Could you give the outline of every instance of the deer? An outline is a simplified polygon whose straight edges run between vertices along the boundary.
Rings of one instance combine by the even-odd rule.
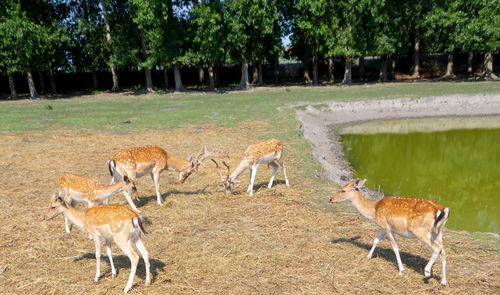
[[[386,197],[380,200],[373,202],[366,200],[360,190],[367,180],[358,180],[348,183],[331,198],[330,202],[335,203],[349,200],[358,211],[364,216],[375,223],[381,228],[375,239],[367,258],[371,258],[378,243],[386,234],[389,239],[397,260],[400,275],[404,271],[396,241],[394,237],[394,233],[411,238],[416,238],[432,249],[433,253],[424,270],[425,277],[429,278],[431,275],[432,268],[438,256],[440,256],[442,267],[442,272],[441,285],[446,285],[446,256],[442,240],[443,229],[449,217],[450,209],[434,201],[425,199],[401,197],[398,196]]]
[[[78,226],[81,230],[90,234],[95,244],[96,266],[96,273],[94,281],[98,282],[100,275],[100,262],[102,243],[106,241],[107,254],[110,262],[112,274],[112,278],[116,278],[116,270],[113,261],[111,247],[112,239],[128,257],[131,262],[131,269],[128,281],[123,291],[126,293],[131,289],[138,263],[139,257],[131,246],[133,243],[139,251],[145,263],[146,271],[146,286],[151,283],[150,265],[149,260],[148,253],[141,239],[141,234],[147,234],[142,223],[142,217],[128,205],[100,205],[92,207],[86,210],[78,210],[64,200],[64,192],[58,195],[52,194],[49,207],[44,217],[45,222],[61,214],[67,218],[74,224]]]
[[[135,205],[131,197],[138,198],[138,193],[134,181],[125,175],[122,180],[111,185],[107,185],[101,184],[91,179],[70,173],[67,173],[60,177],[58,181],[60,192],[64,192],[67,202],[74,206],[76,202],[87,202],[89,207],[89,208],[98,204],[109,203],[109,198],[115,194],[122,192],[124,195],[128,203],[135,211],[140,212]],[[71,230],[66,217],[65,219],[65,228],[67,233],[69,234]]]
[[[181,184],[194,172],[198,170],[198,168],[207,157],[212,157],[223,158],[228,157],[228,153],[221,150],[205,146],[201,150],[196,156],[191,155],[188,159],[178,158],[169,154],[159,146],[150,146],[135,147],[119,151],[108,162],[108,166],[112,179],[111,184],[115,183],[126,175],[133,180],[146,174],[150,174],[153,180],[155,186],[157,197],[157,203],[162,206],[164,201],[160,192],[159,181],[159,176],[162,171],[167,170],[179,172],[179,181]]]
[[[271,188],[278,168],[278,164],[281,166],[285,177],[286,185],[288,188],[289,184],[286,172],[285,166],[282,160],[283,145],[281,141],[276,139],[268,139],[250,146],[246,149],[245,154],[236,169],[235,168],[231,174],[230,168],[223,160],[223,164],[227,167],[227,174],[223,175],[217,163],[213,158],[212,160],[215,164],[221,178],[221,181],[225,189],[226,194],[231,193],[234,189],[234,184],[238,182],[237,179],[242,173],[248,169],[250,169],[250,176],[249,185],[247,191],[250,195],[250,198],[253,194],[253,186],[258,166],[262,164],[267,164],[273,167],[273,173],[268,184],[268,188]]]

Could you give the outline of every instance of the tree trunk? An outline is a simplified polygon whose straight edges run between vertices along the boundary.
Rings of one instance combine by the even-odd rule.
[[[390,79],[394,81],[396,80],[395,71],[396,73],[396,61],[395,57],[391,56],[390,59],[391,72],[390,73]]]
[[[205,74],[203,66],[203,63],[200,62],[198,66],[199,79],[200,87],[203,87],[204,85]]]
[[[359,57],[359,71],[360,81],[364,81],[365,79],[365,63],[364,56],[360,56],[362,57]]]
[[[40,88],[40,92],[41,94],[45,94],[46,90],[44,77],[42,72],[41,71],[37,71],[38,79],[39,77]]]
[[[467,62],[468,62],[467,72],[469,75],[473,75],[473,67],[474,53],[473,51],[469,51],[468,54],[468,58]]]
[[[310,77],[308,65],[308,61],[309,57],[307,49],[307,47],[304,54],[304,62],[303,60],[304,68],[304,79],[305,83],[310,84],[312,82]]]
[[[273,64],[274,72],[274,76],[275,84],[278,85],[279,85],[279,56],[277,55],[275,55]]]
[[[182,83],[181,73],[178,64],[174,64],[173,68],[174,70],[175,87],[175,91],[180,92],[186,91]]]
[[[151,69],[145,65],[144,69],[146,84],[146,91],[148,92],[152,92],[153,90],[153,85],[151,73]],[[139,32],[143,57],[145,62],[147,62],[148,56],[146,43],[143,32],[141,29]]]
[[[35,83],[34,83],[31,71],[27,71],[27,76],[28,84],[30,92],[30,95],[31,99],[39,98],[39,96],[36,90]]]
[[[319,56],[315,55],[313,57],[313,85],[319,85],[318,72],[318,57]]]
[[[7,68],[7,73],[9,85],[10,90],[11,94],[10,98],[12,99],[16,99],[17,97],[17,93],[15,84],[13,75]]]
[[[56,83],[55,80],[54,73],[52,69],[52,64],[53,63],[49,62],[49,80],[51,89],[51,93],[54,95],[58,94],[57,93]]]
[[[328,57],[328,80],[332,83],[334,83],[334,61],[332,56]]]
[[[413,55],[412,61],[413,61],[411,77],[414,78],[420,78],[419,67],[420,43],[420,25],[422,6],[422,0],[417,1],[417,14],[415,20],[416,23],[415,28],[414,50]]]
[[[248,63],[245,58],[242,62],[241,67],[241,79],[238,88],[241,89],[245,89],[245,90],[250,88],[248,70]]]
[[[163,71],[163,75],[165,88],[167,91],[170,87],[169,84],[168,71],[168,67],[164,67]]]
[[[381,56],[380,65],[379,81],[382,82],[387,82],[388,78],[387,77],[387,54],[386,56],[385,54]]]
[[[256,85],[258,83],[259,77],[257,61],[254,61],[253,66],[252,81],[252,85]]]
[[[222,62],[218,62],[215,67],[215,84],[216,88],[220,88],[221,86],[221,75],[220,71],[223,64]]]
[[[490,52],[486,52],[484,56],[483,67],[482,79],[490,80],[491,79],[498,79],[498,77],[494,74],[493,69],[493,55],[491,51]]]
[[[448,60],[445,74],[444,74],[443,78],[454,78],[455,76],[453,69],[453,63],[454,53],[452,52],[451,51],[448,55]]]
[[[211,61],[209,61],[208,64],[208,70],[209,84],[208,89],[209,87],[209,91],[213,91],[215,89],[214,72],[213,66]]]
[[[111,34],[106,7],[105,3],[102,3],[101,8],[102,6],[102,10],[103,18],[105,26],[106,34],[106,39],[109,47],[111,47]],[[113,83],[113,85],[111,91],[119,91],[119,87],[118,78],[117,72],[115,66],[112,65],[111,68]]]
[[[96,91],[98,88],[98,81],[97,74],[95,70],[92,71],[92,73],[93,87]]]
[[[263,86],[264,84],[263,80],[262,67],[262,62],[260,61],[259,60],[257,64],[258,70],[258,84],[259,86]]]
[[[343,83],[346,85],[351,85],[352,83],[352,58],[350,57],[346,57],[345,63],[345,67]]]

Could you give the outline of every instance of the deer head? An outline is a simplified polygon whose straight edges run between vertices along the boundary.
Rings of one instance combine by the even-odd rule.
[[[68,208],[64,200],[64,192],[63,195],[56,195],[55,193],[51,196],[51,200],[49,204],[49,207],[44,217],[45,221],[49,220],[63,213],[64,209],[64,208]]]
[[[125,185],[123,191],[130,196],[137,200],[139,199],[139,195],[137,189],[135,185],[135,182],[131,179],[125,174],[123,177],[123,178]]]
[[[193,172],[197,172],[200,165],[204,166],[203,165],[203,161],[207,158],[213,158],[211,157],[220,158],[224,158],[229,157],[228,152],[218,149],[210,147],[203,146],[200,152],[195,156],[189,156],[188,163],[186,167],[179,175],[179,179],[180,183],[184,183],[184,182]]]
[[[213,159],[212,160],[215,164],[221,178],[221,181],[225,189],[226,194],[232,192],[234,188],[234,183],[237,182],[230,178],[230,168],[223,160],[223,164],[226,166],[227,170],[227,174],[225,175],[223,175],[219,167],[217,162]]]
[[[343,201],[349,199],[349,200],[354,196],[353,192],[357,193],[364,184],[366,181],[366,179],[362,180],[358,179],[356,181],[348,183],[331,198],[330,201],[331,203],[335,203]]]

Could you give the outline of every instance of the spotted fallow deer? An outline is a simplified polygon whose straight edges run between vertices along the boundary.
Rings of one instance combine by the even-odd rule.
[[[131,289],[138,263],[139,257],[134,250],[131,245],[135,245],[144,259],[146,271],[146,286],[151,283],[150,265],[147,251],[141,239],[141,233],[147,234],[142,224],[142,217],[128,205],[103,205],[95,206],[86,210],[79,210],[74,208],[61,197],[54,194],[51,198],[50,204],[48,210],[44,216],[44,220],[49,220],[61,214],[62,214],[81,229],[90,234],[95,244],[96,260],[96,273],[94,281],[97,282],[100,276],[100,261],[102,242],[106,241],[107,254],[110,262],[112,273],[112,278],[116,278],[116,270],[114,266],[111,249],[112,239],[129,258],[131,262],[131,272],[126,286],[123,291],[126,293]]]
[[[273,168],[273,173],[268,184],[268,188],[271,188],[273,183],[274,178],[278,169],[278,164],[282,167],[287,187],[289,186],[285,166],[282,160],[283,145],[281,141],[276,139],[268,139],[253,145],[250,145],[246,150],[243,158],[237,167],[231,174],[230,172],[230,168],[224,161],[223,163],[227,169],[227,175],[222,174],[216,161],[212,159],[215,163],[221,177],[221,180],[227,193],[231,193],[234,188],[234,183],[238,182],[236,179],[245,171],[250,168],[250,176],[249,185],[247,191],[252,197],[253,193],[253,187],[257,169],[260,164],[270,164]]]
[[[63,191],[67,202],[74,206],[74,202],[87,202],[89,207],[99,204],[108,203],[110,197],[123,191],[123,193],[129,205],[140,214],[132,199],[138,199],[138,193],[134,181],[125,176],[121,181],[111,185],[107,185],[101,184],[91,179],[68,173],[59,178],[58,182],[61,194]],[[65,219],[65,224],[66,232],[70,234],[70,227],[66,218]]]
[[[445,251],[443,247],[442,235],[445,224],[447,222],[450,212],[449,208],[442,206],[434,201],[416,198],[392,197],[387,197],[375,202],[371,202],[365,199],[360,190],[367,180],[357,180],[346,185],[329,200],[333,203],[349,200],[353,205],[361,214],[377,224],[381,228],[375,239],[372,247],[367,257],[371,258],[376,247],[380,240],[387,234],[397,259],[400,274],[404,271],[399,252],[393,233],[412,238],[417,238],[432,249],[433,253],[425,268],[425,277],[427,278],[431,276],[432,267],[440,254],[442,266],[442,274],[441,285],[446,285],[446,258]]]
[[[223,158],[228,157],[227,152],[204,146],[198,154],[187,159],[174,157],[158,146],[143,146],[122,150],[114,155],[108,162],[108,166],[112,179],[111,184],[115,183],[125,175],[134,180],[138,177],[146,174],[150,174],[154,183],[156,191],[158,204],[162,205],[164,201],[160,192],[159,183],[159,177],[161,172],[165,170],[175,171],[179,172],[179,180],[181,184],[198,168],[207,157],[212,157]]]

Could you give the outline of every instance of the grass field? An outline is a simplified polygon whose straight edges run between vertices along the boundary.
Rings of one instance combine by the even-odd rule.
[[[146,228],[149,233],[144,240],[152,264],[153,284],[144,287],[145,273],[141,259],[131,294],[284,294],[373,293],[420,294],[436,293],[455,294],[499,293],[500,284],[500,241],[486,234],[446,231],[444,237],[448,260],[448,287],[439,287],[440,261],[434,267],[436,277],[423,281],[423,269],[431,253],[418,241],[402,238],[397,240],[406,273],[398,275],[396,260],[387,239],[381,242],[374,258],[367,261],[366,256],[378,230],[348,204],[333,207],[327,201],[338,186],[320,177],[321,168],[311,157],[309,143],[302,138],[293,106],[305,102],[339,101],[404,97],[419,97],[454,94],[500,93],[500,83],[450,82],[426,82],[355,86],[263,88],[245,92],[157,94],[144,95],[102,94],[41,101],[0,101],[0,181],[2,185],[0,241],[0,294],[118,294],[125,286],[130,267],[128,258],[113,245],[115,264],[120,274],[112,280],[107,257],[103,257],[101,281],[93,283],[95,268],[94,243],[75,227],[69,236],[64,231],[63,218],[47,222],[42,221],[51,193],[57,191],[57,178],[68,171],[108,183],[109,176],[105,162],[117,151],[124,148],[155,143],[173,155],[186,157],[208,144],[230,152],[229,164],[235,168],[247,146],[264,138],[275,137],[284,141],[284,157],[291,186],[285,187],[283,174],[279,170],[272,190],[265,187],[272,172],[262,165],[257,173],[254,197],[250,198],[245,192],[248,173],[243,174],[233,195],[225,195],[215,169],[208,163],[182,185],[176,181],[177,175],[171,172],[163,172],[159,183],[166,202],[163,208],[157,205],[153,183],[149,177],[139,178],[136,183],[142,199],[135,204],[151,222]],[[125,203],[124,197],[114,196],[112,203]]]

